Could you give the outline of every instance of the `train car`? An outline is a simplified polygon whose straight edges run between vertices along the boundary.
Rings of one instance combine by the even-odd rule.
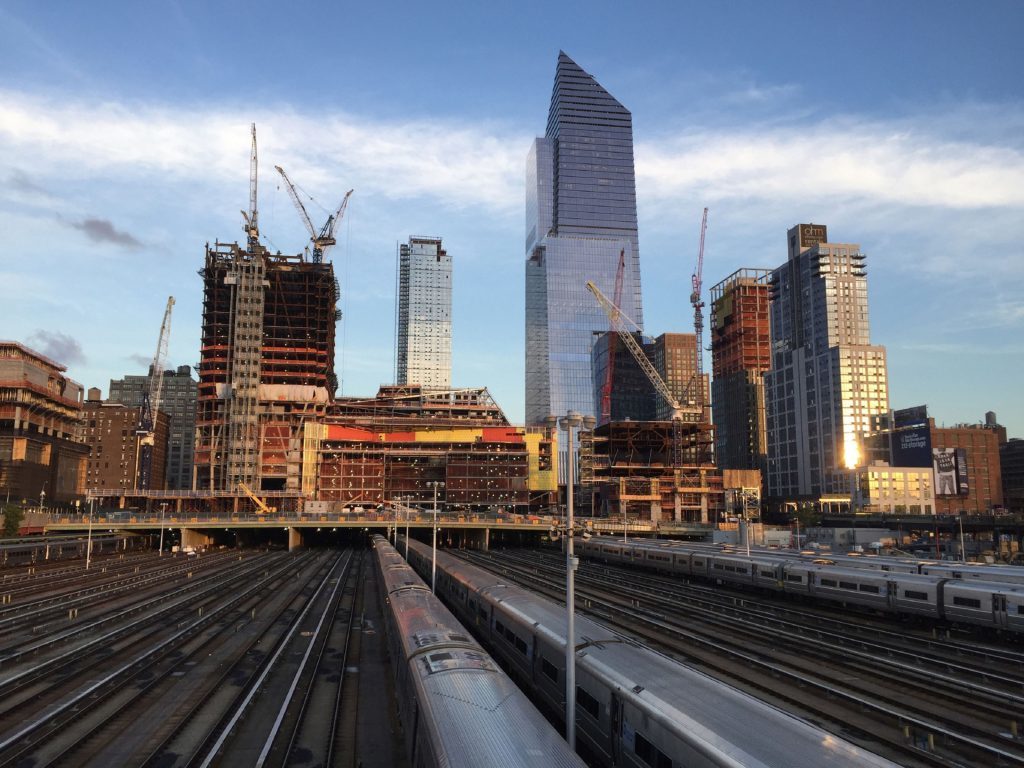
[[[986,582],[973,579],[949,579],[944,582],[942,594],[942,608],[944,617],[948,620],[1011,630],[1021,632],[1024,616],[1021,612],[1024,605],[1024,587],[1003,582]]]
[[[809,569],[805,566],[799,569],[808,575],[808,591],[813,597],[848,604],[859,605],[884,611],[891,609],[889,575],[869,570],[810,564]],[[784,570],[788,574],[791,568],[787,566]]]
[[[591,765],[642,768],[666,766],[708,768],[721,766],[759,768],[786,765],[873,768],[896,765],[641,645],[585,617],[576,616],[576,726],[578,745]],[[554,716],[564,717],[566,615],[564,607],[442,551],[437,553],[438,593],[451,603],[457,615],[474,615],[473,624],[492,653],[516,673],[540,705]],[[430,572],[430,548],[412,541],[409,561],[423,573]]]
[[[1011,583],[1024,585],[1024,568],[1019,566],[958,563],[949,562],[945,563],[932,562],[922,567],[921,572],[928,575],[956,579]]]
[[[410,765],[475,768],[479,766],[521,766],[581,768],[585,765],[473,637],[459,623],[387,541],[381,536],[374,537],[388,639],[396,673],[396,691]]]
[[[890,575],[890,604],[894,611],[901,614],[926,616],[935,619],[941,618],[942,592],[946,580],[913,573],[898,573]]]

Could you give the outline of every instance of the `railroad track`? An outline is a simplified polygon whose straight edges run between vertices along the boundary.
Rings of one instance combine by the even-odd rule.
[[[644,576],[641,588],[633,586],[639,575],[634,570],[583,565],[577,577],[577,609],[596,616],[626,632],[682,656],[717,677],[768,700],[872,749],[883,740],[893,752],[919,765],[1024,765],[1024,745],[1012,737],[1012,721],[1024,721],[1024,681],[1019,672],[1002,675],[1005,688],[992,696],[981,683],[963,681],[957,675],[980,673],[962,660],[946,657],[941,675],[934,674],[939,662],[933,657],[918,665],[889,639],[888,645],[843,638],[837,629],[796,628],[793,621],[782,622],[777,615],[758,610],[756,601],[743,599],[729,609],[703,595],[693,601],[667,580]],[[471,555],[473,562],[564,600],[564,564],[559,557],[531,554],[526,558]],[[883,680],[878,669],[888,672]]]

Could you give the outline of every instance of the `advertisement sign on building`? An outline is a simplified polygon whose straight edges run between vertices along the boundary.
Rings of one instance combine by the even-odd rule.
[[[958,495],[958,480],[956,454],[956,449],[950,448],[937,448],[932,450],[935,479],[935,496],[953,496]]]
[[[966,454],[966,449],[960,448],[955,449],[956,457],[958,493],[958,495],[969,495],[969,487],[968,472]]]
[[[931,436],[929,428],[925,425],[919,427],[900,429],[892,433],[892,465],[898,467],[927,467],[933,464],[933,456],[931,446]]]
[[[896,428],[926,424],[928,417],[926,405],[922,405],[904,409],[898,409],[893,411],[893,421]]]

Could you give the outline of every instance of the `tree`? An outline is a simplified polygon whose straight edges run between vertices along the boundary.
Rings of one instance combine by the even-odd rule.
[[[4,513],[3,534],[8,537],[13,537],[17,536],[24,518],[24,514],[20,506],[8,503],[3,509]]]

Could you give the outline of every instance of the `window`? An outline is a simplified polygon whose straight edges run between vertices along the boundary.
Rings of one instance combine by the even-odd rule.
[[[634,750],[635,754],[648,765],[658,768],[672,768],[672,760],[647,740],[639,733],[639,732],[635,733]]]
[[[979,609],[981,608],[981,603],[980,599],[964,598],[965,597],[954,596],[953,601],[953,605]]]
[[[876,594],[880,594],[880,589],[878,586],[874,585],[861,584],[859,588],[861,591]]]
[[[821,586],[830,587],[836,587],[837,583],[835,579],[830,579],[822,578],[820,581]]]
[[[554,682],[558,682],[558,668],[546,659],[542,657],[541,660],[542,673]]]
[[[802,576],[798,575],[787,575],[787,582],[802,583]]]
[[[918,591],[910,590],[904,590],[904,597],[908,599],[921,600],[927,600],[928,596],[927,593]]]
[[[853,582],[841,581],[840,580],[839,585],[840,589],[845,589],[855,591],[857,590],[857,584]]]
[[[599,719],[600,713],[600,702],[583,688],[577,685],[576,692],[576,697],[577,705],[590,715],[595,719]]]

